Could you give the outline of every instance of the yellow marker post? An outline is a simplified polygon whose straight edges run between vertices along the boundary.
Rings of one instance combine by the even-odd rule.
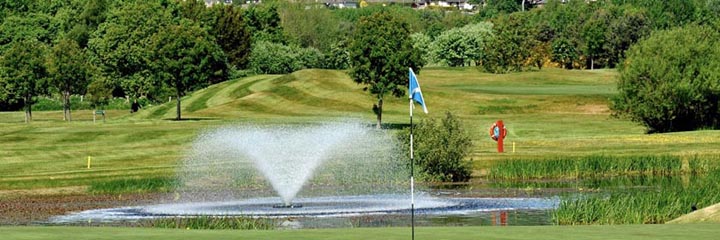
[[[87,163],[87,168],[90,169],[91,167],[91,161],[92,157],[90,156],[88,156]]]
[[[513,142],[512,152],[515,153],[515,142]]]

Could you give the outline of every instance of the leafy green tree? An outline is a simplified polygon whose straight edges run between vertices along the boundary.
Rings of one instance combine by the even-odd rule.
[[[579,56],[578,51],[575,47],[576,45],[569,40],[565,38],[556,38],[552,43],[551,47],[552,51],[552,55],[551,57],[553,61],[558,63],[562,66],[567,69],[573,69],[573,64],[578,60]]]
[[[486,20],[520,11],[522,10],[523,0],[487,0],[485,6],[480,9],[478,16],[481,20]]]
[[[102,22],[89,41],[88,46],[91,57],[100,69],[102,74],[112,80],[115,86],[122,89],[122,94],[134,98],[146,96],[151,99],[155,98],[154,94],[160,91],[158,79],[156,79],[151,68],[151,57],[154,53],[150,47],[151,36],[167,27],[172,21],[173,17],[164,7],[157,2],[133,1],[121,5],[109,11],[106,22]]]
[[[330,52],[327,55],[325,59],[325,67],[331,69],[348,69],[350,64],[350,54],[348,50],[348,41],[339,41],[332,44]]]
[[[720,32],[711,27],[691,25],[686,27],[655,32],[631,47],[627,54],[627,58],[620,69],[620,79],[618,83],[619,94],[614,98],[611,107],[617,115],[627,117],[646,126],[649,133],[658,132],[683,131],[707,128],[720,128],[720,68]]]
[[[644,10],[632,7],[623,7],[621,15],[610,22],[605,38],[607,39],[605,48],[608,52],[608,63],[610,67],[614,67],[622,61],[620,60],[625,58],[625,51],[642,38],[648,36],[650,33],[651,28],[649,20]]]
[[[642,7],[646,9],[653,25],[655,29],[666,29],[678,26],[683,26],[694,21],[694,19],[696,12],[696,2],[691,0],[683,1],[666,1],[644,0],[633,0],[630,1],[633,5]]]
[[[383,99],[386,93],[398,97],[402,96],[408,83],[407,75],[409,66],[418,73],[423,65],[422,57],[419,52],[414,50],[410,37],[410,32],[406,23],[387,12],[382,11],[361,19],[353,35],[353,41],[350,46],[351,62],[350,76],[355,82],[365,85],[365,89],[375,96],[379,100],[373,108],[377,118],[377,128],[381,128],[382,119]]]
[[[484,51],[486,53],[481,56],[482,60],[482,65],[487,71],[495,73],[506,73],[512,71],[521,71],[530,57],[532,47],[536,44],[529,24],[523,19],[523,13],[517,13],[507,16],[503,16],[495,19],[493,30],[494,37],[489,40]]]
[[[97,28],[102,22],[104,22],[107,16],[106,14],[110,7],[110,0],[87,0],[84,5],[81,14],[79,17],[84,24],[93,29]]]
[[[594,69],[596,60],[603,59],[607,59],[607,52],[605,48],[607,39],[606,36],[608,32],[608,27],[612,18],[611,13],[602,8],[596,11],[583,25],[581,31],[581,35],[584,41],[584,53],[590,61],[590,69]]]
[[[549,42],[551,51],[551,59],[555,62],[566,68],[571,69],[577,66],[582,66],[579,62],[581,60],[583,45],[584,41],[581,32],[584,22],[593,11],[593,5],[588,4],[584,1],[570,1],[563,3],[557,0],[549,1],[541,10],[540,19],[535,21],[546,21],[549,28],[545,31],[552,33],[553,37]]]
[[[436,62],[435,57],[435,52],[437,52],[431,38],[427,35],[421,32],[417,32],[410,35],[410,37],[413,43],[413,48],[417,51],[419,51],[422,57],[423,61],[428,64]]]
[[[95,109],[102,109],[106,105],[107,105],[112,98],[113,84],[109,82],[107,78],[101,77],[97,77],[88,85],[87,94],[87,99]],[[95,76],[100,76],[99,74]]]
[[[25,39],[35,39],[45,44],[50,44],[56,33],[51,28],[51,17],[46,14],[40,13],[30,13],[25,16],[18,16],[16,15],[8,17],[0,24],[0,52],[12,42],[17,41],[21,41]]]
[[[695,19],[696,22],[701,23],[711,23],[720,19],[720,0],[705,0],[697,4],[697,9]]]
[[[286,43],[286,40],[283,31],[280,18],[276,4],[270,3],[271,4],[253,5],[246,10],[244,16],[251,33],[253,42],[264,41],[279,43]]]
[[[32,120],[32,106],[35,101],[35,97],[47,92],[47,86],[46,81],[47,75],[47,71],[45,63],[45,54],[46,48],[44,44],[34,39],[26,39],[12,42],[9,48],[0,59],[0,97],[6,100],[15,101],[21,101],[25,110],[25,122],[28,123]]]
[[[272,74],[284,74],[307,68],[313,68],[322,66],[323,56],[321,52],[313,48],[301,48],[297,46],[287,46],[283,44],[261,41],[254,44],[250,60],[250,68],[257,73]]]
[[[228,58],[229,63],[238,68],[243,69],[247,67],[251,50],[251,33],[244,19],[240,8],[228,5],[215,5],[210,11],[215,14],[214,22],[211,25],[210,33],[214,36],[217,43],[224,51]]]
[[[469,135],[460,120],[450,112],[446,112],[444,117],[439,121],[433,118],[425,119],[418,124],[414,130],[414,138],[416,162],[418,168],[424,177],[434,181],[453,182],[468,181],[471,176],[471,166],[469,161],[465,160],[472,148],[472,143]],[[398,136],[403,143],[409,144],[409,138],[407,132],[402,132]]]
[[[49,85],[59,91],[63,100],[63,120],[72,121],[71,115],[70,96],[73,94],[81,94],[85,92],[90,79],[88,65],[85,54],[78,44],[74,40],[68,39],[62,39],[52,48],[47,60],[47,65],[49,76]]]
[[[341,23],[338,17],[332,13],[332,11],[324,7],[320,8],[314,7],[306,9],[307,4],[303,3],[289,3],[279,10],[282,21],[282,29],[291,42],[296,43],[305,48],[311,47],[327,53],[334,43],[340,41],[346,37],[341,30]]]
[[[182,19],[178,25],[172,25],[152,36],[151,40],[152,60],[152,69],[155,75],[167,86],[175,90],[177,105],[176,120],[181,120],[181,98],[189,91],[195,90],[207,85],[214,79],[227,79],[227,60],[222,50],[213,40],[209,33],[191,20]]]
[[[487,22],[476,23],[459,28],[454,28],[443,33],[435,39],[433,50],[437,51],[433,55],[438,57],[436,58],[452,67],[469,65],[481,59],[487,44],[493,37],[492,24]]]

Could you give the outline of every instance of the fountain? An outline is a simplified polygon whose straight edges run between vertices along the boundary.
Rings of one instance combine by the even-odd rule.
[[[255,126],[227,127],[208,132],[200,136],[193,146],[193,150],[185,162],[180,179],[186,184],[185,192],[198,193],[212,189],[211,193],[223,192],[231,189],[239,190],[246,189],[252,190],[238,193],[242,196],[231,196],[229,199],[278,196],[281,201],[274,207],[287,208],[296,208],[301,206],[292,202],[304,186],[310,183],[312,189],[305,195],[332,195],[356,193],[365,193],[362,189],[402,190],[407,171],[393,137],[385,132],[365,127],[360,124],[343,122],[309,126],[277,126],[267,127]],[[259,192],[257,186],[268,185],[274,191],[269,195],[263,186]],[[322,186],[335,186],[330,189],[321,189]]]
[[[249,126],[226,127],[208,131],[200,135],[193,145],[178,172],[183,187],[178,190],[175,202],[155,205],[93,210],[57,217],[52,221],[59,222],[86,221],[90,219],[105,221],[183,216],[218,216],[281,217],[341,217],[367,215],[409,214],[410,202],[406,156],[400,150],[394,136],[386,131],[379,131],[356,122],[338,122],[317,125]],[[416,197],[415,209],[418,214],[465,214],[472,212],[508,209],[547,209],[555,206],[556,200],[538,199],[450,198],[433,197],[420,192]]]

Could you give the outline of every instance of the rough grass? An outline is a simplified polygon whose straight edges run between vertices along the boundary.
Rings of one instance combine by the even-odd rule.
[[[4,238],[13,239],[66,239],[69,235],[74,239],[149,239],[257,239],[406,239],[410,239],[410,228],[365,228],[343,229],[317,229],[274,231],[199,230],[152,229],[148,228],[111,228],[95,227],[91,228],[71,227],[0,227]],[[720,233],[720,229],[714,224],[669,224],[665,225],[621,225],[599,226],[544,226],[522,227],[513,226],[509,227],[424,227],[416,228],[416,238],[421,239],[516,239],[586,239],[591,240],[620,239],[635,240],[646,239],[651,240],[715,239]]]
[[[239,217],[225,217],[199,216],[201,217],[179,218],[159,218],[140,222],[139,226],[143,227],[158,228],[181,229],[189,230],[190,229],[206,229],[219,230],[223,229],[246,230],[270,230],[275,229],[275,225],[273,219],[263,219]]]
[[[556,179],[601,177],[631,175],[642,175],[665,176],[673,175],[707,173],[712,170],[720,159],[711,157],[684,157],[667,155],[627,156],[614,156],[593,155],[581,157],[559,157],[548,159],[510,159],[500,160],[490,167],[488,177],[495,179],[525,180],[530,179]]]
[[[646,189],[635,189],[631,191],[593,194],[587,194],[583,196],[572,196],[562,200],[558,208],[553,211],[553,219],[558,224],[651,224],[664,223],[688,213],[692,211],[692,207],[703,208],[720,202],[720,188],[717,187],[720,180],[720,172],[715,171],[705,176],[699,176],[690,178],[685,182],[670,184],[664,184]]]
[[[152,177],[148,178],[126,178],[108,181],[100,181],[91,183],[87,191],[96,194],[109,194],[133,192],[139,193],[146,192],[168,192],[176,188],[179,183],[176,178],[162,177]]]

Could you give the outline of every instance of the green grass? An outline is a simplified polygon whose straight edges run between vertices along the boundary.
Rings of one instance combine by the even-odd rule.
[[[633,156],[614,156],[592,155],[583,157],[558,157],[550,159],[512,159],[500,160],[490,167],[488,177],[494,179],[512,179],[516,180],[533,179],[583,178],[628,175],[672,175],[706,173],[712,170],[712,165],[719,161],[716,157],[688,157],[684,159],[679,156],[663,155]]]
[[[92,123],[92,110],[73,110],[73,123],[62,122],[62,111],[34,111],[34,123],[23,124],[23,112],[0,112],[0,191],[14,189],[36,189],[99,184],[123,179],[146,178],[174,178],[176,166],[186,154],[193,141],[202,131],[230,124],[288,124],[321,122],[329,119],[354,118],[372,125],[376,119],[371,109],[376,100],[342,71],[309,69],[286,75],[259,75],[220,83],[190,94],[182,100],[183,114],[189,121],[168,121],[175,117],[175,101],[145,108],[133,114],[126,110],[109,110],[106,123]],[[720,131],[702,131],[646,135],[642,127],[626,120],[612,118],[607,107],[617,74],[614,70],[576,71],[557,69],[498,75],[483,73],[474,68],[426,68],[418,74],[430,113],[426,115],[416,112],[416,121],[431,117],[441,118],[445,111],[451,111],[463,121],[472,138],[473,146],[471,156],[476,176],[482,175],[482,170],[506,159],[569,158],[588,155],[621,156],[629,155],[720,156]],[[409,123],[407,97],[385,97],[383,120],[390,127]],[[488,136],[487,129],[496,119],[503,119],[509,128],[505,154],[496,154],[495,143]],[[88,156],[93,156],[93,167],[87,170],[86,161]]]
[[[0,227],[3,237],[9,239],[65,239],[70,236],[75,239],[185,239],[338,239],[410,239],[410,228],[366,228],[344,229],[318,229],[275,231],[200,230],[149,229],[145,228],[113,228],[93,227],[89,228],[71,227]],[[611,239],[625,239],[630,240],[649,239],[658,240],[669,239],[676,240],[715,239],[720,233],[720,229],[714,224],[669,224],[667,225],[625,225],[603,226],[561,226],[513,227],[421,227],[416,229],[416,239],[423,239],[523,239],[596,239],[600,240]]]
[[[606,193],[588,194],[581,196],[569,196],[562,200],[558,208],[553,213],[553,218],[556,224],[639,224],[656,223],[664,223],[679,217],[692,211],[692,206],[703,208],[720,202],[720,190],[718,183],[720,179],[720,171],[714,171],[706,176],[692,178],[685,182],[674,182],[651,187],[647,189],[635,189],[628,191]]]
[[[275,229],[275,225],[273,219],[259,219],[239,217],[219,217],[199,216],[201,217],[181,218],[160,218],[140,221],[138,225],[142,227],[159,228],[182,229],[207,229],[212,230],[223,229],[246,230],[270,230]]]
[[[175,178],[161,177],[153,177],[149,178],[126,178],[115,180],[92,182],[87,191],[91,193],[102,194],[111,194],[133,192],[139,193],[144,192],[168,192],[176,188],[179,183]]]

